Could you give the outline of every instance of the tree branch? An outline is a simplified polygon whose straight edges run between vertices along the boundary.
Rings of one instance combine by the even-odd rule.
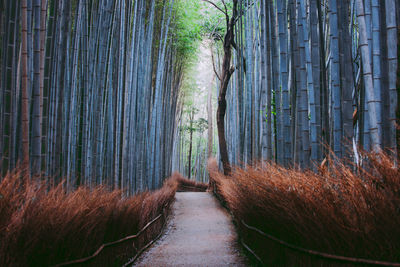
[[[217,23],[213,29],[210,34],[210,40],[214,34],[218,34],[218,35],[220,38],[221,39],[222,39],[221,35],[220,35],[217,33],[216,33],[216,29],[219,25],[221,23],[222,19],[220,19]]]
[[[232,38],[231,46],[232,44],[232,46],[238,54],[240,58],[241,57],[243,60],[243,69],[245,74],[246,72],[246,58],[241,52],[238,48],[236,43]]]
[[[256,3],[255,2],[254,0],[253,2],[249,4],[246,8],[247,9],[243,9],[241,13],[240,11],[240,15],[239,13],[238,15],[235,19],[235,24],[239,19],[239,18],[245,14],[250,8],[252,6]]]
[[[227,12],[223,10],[214,3],[212,1],[206,0],[202,0],[212,5],[217,9],[224,14],[225,14],[226,17],[228,17],[228,13]]]
[[[213,68],[215,74],[219,81],[221,81],[221,79],[218,73],[215,65],[213,49],[212,40],[210,46],[212,60]],[[214,35],[215,31],[219,24],[220,24],[221,20],[219,20],[217,24],[215,26],[213,30],[210,35],[210,38]]]
[[[212,44],[211,45],[211,53],[213,68],[215,74],[219,81],[221,81],[220,75],[219,77],[217,70],[216,69],[216,68],[215,64],[213,51]]]
[[[224,0],[221,0],[224,6],[225,10],[227,25],[229,23],[229,19],[227,7]]]
[[[237,50],[238,50],[238,48],[235,41],[233,39],[231,43],[231,44],[234,49]]]

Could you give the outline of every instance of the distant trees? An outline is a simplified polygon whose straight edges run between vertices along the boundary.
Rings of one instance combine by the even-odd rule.
[[[183,170],[189,158],[191,173],[204,177],[206,158],[215,151],[220,155],[225,173],[229,173],[230,164],[251,163],[259,159],[272,160],[282,165],[312,168],[328,156],[329,149],[338,156],[363,163],[357,149],[374,150],[386,149],[398,154],[397,128],[398,116],[398,65],[399,3],[393,0],[297,0],[265,1],[257,0],[211,1],[218,16],[204,23],[207,29],[201,29],[200,17],[206,17],[200,11],[200,2],[195,0],[144,0],[126,1],[32,0],[16,1],[8,0],[1,3],[0,24],[0,166],[2,175],[20,165],[33,179],[42,178],[53,184],[65,178],[68,190],[80,185],[106,184],[132,193],[149,188],[157,188],[172,169]],[[219,150],[213,149],[212,126],[206,141],[199,132],[192,136],[192,155],[188,156],[189,149],[185,133],[181,131],[185,96],[183,90],[187,70],[197,49],[202,32],[213,40],[213,61],[217,79]]]
[[[190,179],[194,175],[200,174],[194,178],[200,181],[204,181],[202,176],[204,176],[205,168],[204,162],[207,158],[208,153],[205,149],[208,145],[208,139],[204,138],[203,133],[209,128],[209,122],[198,114],[199,110],[193,104],[188,101],[185,108],[182,111],[182,116],[179,121],[179,128],[176,141],[175,151],[177,155],[174,155],[173,160],[176,166],[172,167],[176,170],[179,171]],[[211,147],[211,154],[212,152],[213,148]]]
[[[396,153],[396,111],[398,91],[394,90],[398,58],[396,51],[398,44],[396,33],[397,26],[395,10],[400,8],[396,1],[350,0],[343,1],[329,0],[296,0],[274,1],[244,0],[237,3],[238,15],[234,30],[235,34],[236,52],[232,54],[232,67],[236,68],[226,93],[227,111],[225,130],[228,145],[229,159],[233,164],[250,163],[257,159],[271,160],[286,166],[299,166],[303,168],[313,168],[325,158],[329,156],[325,144],[340,158],[349,158],[359,162],[358,148],[378,150],[388,149]],[[216,0],[215,5],[222,5]]]
[[[237,0],[233,0],[232,15],[230,16],[226,5],[223,0],[224,9],[222,9],[216,5],[209,1],[205,1],[211,3],[225,15],[226,25],[226,32],[223,41],[223,50],[224,52],[222,62],[222,66],[221,73],[216,75],[220,81],[219,93],[218,97],[217,118],[217,124],[219,144],[220,154],[224,172],[225,175],[229,175],[231,169],[228,156],[227,143],[225,137],[225,115],[227,106],[226,95],[230,79],[235,69],[231,65],[232,47],[236,46],[234,42],[235,35],[235,31],[234,31],[237,18],[237,8],[238,2]]]
[[[192,170],[191,166],[192,160],[192,150],[193,142],[192,144],[193,138],[193,132],[196,131],[194,118],[195,114],[199,111],[196,108],[192,107],[187,111],[188,116],[189,124],[186,128],[185,131],[186,129],[189,133],[189,144],[188,163],[188,177],[190,180],[191,174],[191,170]]]
[[[171,157],[180,106],[180,89],[187,58],[192,52],[192,46],[196,38],[192,39],[190,25],[186,25],[185,11],[188,1],[176,0],[99,1],[57,0],[35,0],[15,1],[11,0],[2,2],[1,23],[1,47],[0,64],[1,68],[0,119],[0,167],[2,174],[14,169],[18,162],[36,178],[41,177],[52,184],[66,178],[66,187],[70,190],[82,184],[89,185],[105,184],[126,190],[130,193],[160,186],[164,178],[170,174],[172,161]]]

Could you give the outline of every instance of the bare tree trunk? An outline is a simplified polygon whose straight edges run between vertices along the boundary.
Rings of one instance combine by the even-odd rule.
[[[46,33],[46,28],[47,6],[47,0],[41,0],[41,4],[40,33],[40,82],[39,80],[40,93],[40,134],[42,138],[43,121],[43,112],[44,82],[45,63],[45,59]],[[40,171],[42,171],[42,157],[43,159],[42,150],[43,142],[41,142],[40,153],[41,157],[40,164]]]
[[[190,109],[189,117],[190,125],[189,132],[190,136],[189,141],[189,146],[188,163],[188,177],[190,180],[191,176],[191,169],[192,151],[192,144],[193,134],[194,128],[193,130],[194,114],[194,109],[192,109],[191,111]]]
[[[226,14],[227,31],[224,38],[224,43],[223,45],[224,53],[221,78],[220,85],[220,90],[218,99],[217,118],[217,123],[219,142],[221,160],[223,165],[224,173],[225,175],[229,175],[231,171],[228,154],[226,141],[225,136],[225,126],[224,121],[226,110],[227,103],[225,98],[229,82],[234,69],[231,65],[232,49],[232,45],[234,42],[234,28],[236,20],[237,14],[237,0],[233,0],[233,13],[231,18]]]
[[[27,50],[27,0],[22,0],[21,4],[22,26],[22,65],[21,63],[22,71],[21,96],[22,97],[21,110],[21,116],[22,126],[21,130],[22,144],[22,160],[21,162],[23,170],[23,174],[26,178],[30,176],[29,148],[29,110],[28,87],[28,73]]]
[[[330,125],[329,116],[328,93],[327,76],[325,63],[326,53],[324,41],[325,40],[323,22],[323,13],[321,7],[321,0],[317,0],[318,18],[319,35],[320,59],[320,75],[321,99],[320,97],[321,103],[321,117],[322,115],[321,122],[321,142],[329,147],[330,143]],[[322,158],[328,154],[327,148],[323,150]]]
[[[213,132],[212,113],[212,90],[213,84],[214,83],[210,84],[208,90],[207,108],[207,112],[208,118],[207,116],[208,122],[208,153],[207,157],[209,158],[212,157],[212,150]],[[213,82],[215,78],[215,74],[212,80]],[[212,49],[211,52],[212,53],[213,53]]]
[[[381,145],[378,130],[376,107],[374,103],[376,101],[373,83],[371,67],[371,59],[368,44],[366,23],[365,20],[364,5],[362,0],[357,0],[356,2],[360,36],[360,46],[362,58],[362,64],[366,95],[368,108],[368,114],[370,127],[370,131],[371,143],[373,150],[377,152],[381,150]]]
[[[32,174],[35,178],[40,175],[41,159],[41,111],[42,95],[40,89],[40,80],[41,76],[40,72],[41,54],[41,22],[40,24],[41,16],[41,5],[40,0],[34,0],[34,40],[33,49],[34,53],[33,58],[33,66],[34,70],[33,85],[32,89],[33,93],[32,106],[33,106],[32,123]]]
[[[397,86],[397,106],[396,117],[398,121],[400,118],[400,106],[398,103],[400,103],[400,89],[399,91],[400,85],[400,68],[398,65],[397,68],[397,83],[396,81]],[[400,37],[400,26],[398,23],[397,28],[397,58],[400,54],[400,41],[399,43]],[[397,142],[397,157],[399,161],[400,151],[400,142]],[[396,140],[400,140],[400,129],[397,129],[396,136]],[[398,15],[398,19],[400,19],[399,17]]]
[[[396,112],[398,104],[398,100],[395,94],[400,94],[398,86],[396,89],[396,83],[399,78],[397,75],[398,61],[398,52],[397,54],[398,45],[397,32],[399,25],[396,25],[396,16],[395,12],[396,8],[396,4],[395,0],[385,0],[386,17],[387,37],[387,49],[388,69],[389,73],[388,77],[389,87],[389,134],[389,147],[394,153],[396,150]],[[399,7],[397,3],[397,5],[397,10]]]
[[[188,163],[188,177],[190,180],[191,176],[191,167],[192,151],[192,142],[193,132],[191,129],[190,132],[189,146]]]

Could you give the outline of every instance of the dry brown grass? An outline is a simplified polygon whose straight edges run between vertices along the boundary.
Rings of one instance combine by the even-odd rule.
[[[201,192],[205,192],[208,188],[208,184],[194,181],[195,180],[190,180],[186,178],[185,178],[179,173],[175,172],[173,175],[177,180],[179,184],[178,191],[188,191]]]
[[[32,182],[22,182],[18,172],[5,177],[0,184],[0,266],[47,266],[88,256],[98,249],[101,244],[119,239],[128,235],[135,234],[148,222],[162,212],[163,207],[172,203],[178,184],[177,177],[168,178],[161,189],[154,192],[145,192],[129,198],[123,198],[120,190],[110,191],[103,187],[98,187],[92,190],[82,187],[71,193],[66,193],[61,185],[47,192],[45,185]],[[121,248],[108,255],[108,265],[120,264],[129,257],[134,256],[135,252],[158,234],[162,227],[162,222],[155,224],[136,241],[134,248],[131,241],[124,244],[125,248]],[[130,249],[126,249],[128,243]],[[94,260],[93,265],[97,265]]]
[[[287,242],[305,248],[344,256],[400,262],[400,172],[389,156],[382,154],[378,155],[368,154],[370,164],[368,168],[353,172],[349,165],[338,163],[329,170],[322,170],[318,173],[288,169],[271,163],[244,169],[237,168],[229,178],[219,172],[215,161],[209,163],[211,182],[215,184],[216,193],[223,199],[238,221],[243,219],[246,223]],[[338,262],[324,261],[293,251],[250,231],[238,222],[238,229],[245,242],[257,252],[269,266],[337,266]]]

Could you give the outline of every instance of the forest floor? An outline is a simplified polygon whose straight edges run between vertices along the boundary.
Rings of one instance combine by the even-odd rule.
[[[237,236],[229,215],[226,210],[222,208],[216,199],[209,192],[182,192],[176,194],[176,200],[173,207],[172,214],[169,224],[165,233],[149,250],[138,259],[134,266],[247,266],[245,256],[241,255],[240,250],[237,244]]]

